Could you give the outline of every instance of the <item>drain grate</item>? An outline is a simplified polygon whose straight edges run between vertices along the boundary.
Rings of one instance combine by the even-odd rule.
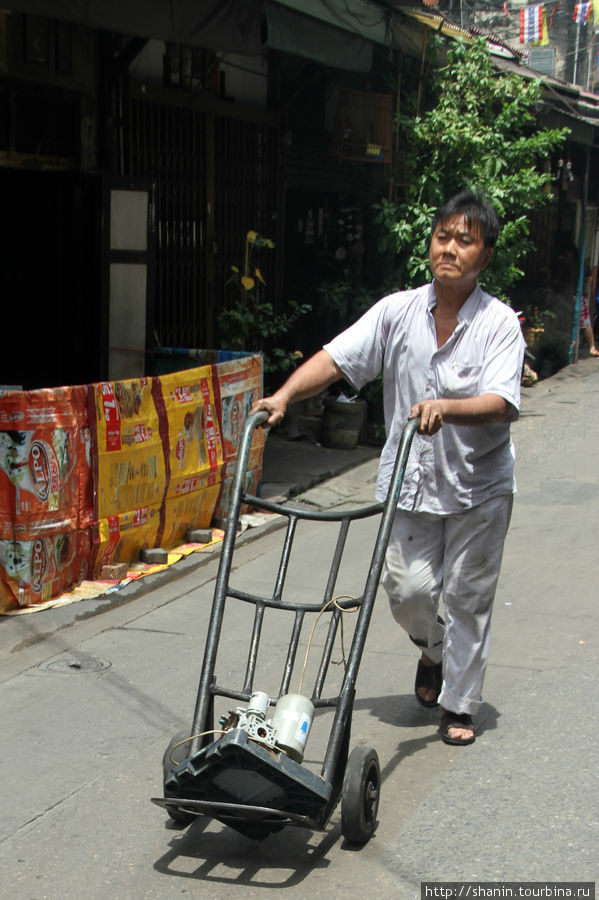
[[[111,667],[111,662],[97,658],[86,657],[84,658],[65,658],[43,663],[38,666],[39,670],[60,674],[85,674],[102,671]]]

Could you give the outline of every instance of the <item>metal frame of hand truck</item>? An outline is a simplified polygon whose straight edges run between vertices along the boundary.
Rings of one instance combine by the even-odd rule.
[[[167,810],[172,819],[187,825],[199,815],[211,817],[256,840],[289,825],[324,831],[340,799],[342,803],[342,834],[349,840],[364,844],[375,830],[380,790],[380,768],[375,750],[360,745],[349,754],[350,734],[356,681],[413,436],[419,426],[418,418],[407,423],[401,438],[386,501],[351,510],[317,511],[264,500],[246,493],[244,487],[254,429],[265,423],[268,413],[260,412],[248,416],[241,439],[231,494],[231,505],[220,558],[190,738],[174,737],[164,755],[164,796],[152,800]],[[255,740],[239,727],[214,733],[214,697],[218,696],[249,702],[253,689],[265,609],[278,608],[295,614],[279,697],[288,692],[306,613],[321,613],[324,605],[330,615],[329,627],[311,700],[315,708],[334,708],[334,717],[320,774],[316,774],[284,753]],[[287,517],[287,529],[272,597],[246,593],[228,585],[242,505]],[[323,600],[317,603],[291,603],[282,598],[297,524],[301,519],[339,523],[339,530]],[[230,689],[216,683],[215,668],[223,618],[228,600],[238,600],[255,605],[254,618],[243,689]],[[331,602],[351,522],[377,515],[381,517],[363,594],[356,599]],[[321,697],[343,608],[359,608],[341,688],[337,697]]]

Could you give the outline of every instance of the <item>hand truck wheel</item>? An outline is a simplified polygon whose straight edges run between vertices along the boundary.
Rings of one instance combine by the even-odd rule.
[[[164,754],[163,761],[163,769],[165,778],[173,765],[183,760],[186,755],[186,751],[189,747],[188,743],[183,744],[172,754],[173,748],[188,737],[187,733],[182,732],[174,735],[169,744]],[[167,809],[167,813],[173,821],[183,825],[190,825],[198,816],[173,807]],[[164,789],[164,798],[167,799],[174,795]]]
[[[353,843],[364,844],[369,840],[376,828],[380,791],[380,768],[378,756],[373,748],[358,746],[351,752],[346,767],[341,800],[341,827],[344,838]]]

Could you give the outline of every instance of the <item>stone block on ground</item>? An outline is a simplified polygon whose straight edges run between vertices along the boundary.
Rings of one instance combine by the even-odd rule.
[[[124,579],[127,575],[128,569],[128,563],[119,563],[117,564],[111,564],[102,566],[101,573],[101,579],[120,580]]]
[[[140,560],[144,563],[153,565],[166,564],[168,561],[168,553],[165,549],[159,548],[145,548],[140,551]]]
[[[210,543],[212,540],[212,529],[190,529],[187,533],[187,543]]]

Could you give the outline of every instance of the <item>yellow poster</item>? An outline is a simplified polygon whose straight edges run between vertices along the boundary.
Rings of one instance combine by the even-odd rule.
[[[218,483],[223,462],[223,450],[216,409],[211,366],[206,366],[161,376],[160,380],[168,430],[169,452],[169,483],[167,489],[167,497],[179,497]]]
[[[96,519],[101,520],[153,506],[162,502],[166,486],[166,475],[164,453],[154,395],[156,379],[141,378],[120,382],[105,382],[94,385],[97,468],[96,501]]]
[[[221,488],[216,506],[213,514],[215,519],[222,520],[227,518],[231,503],[231,494],[236,465],[236,459],[232,459],[225,464],[222,474]],[[243,489],[245,493],[257,496],[262,474],[263,443],[251,448]],[[241,506],[241,513],[247,512],[249,508],[247,504]]]
[[[171,547],[187,540],[187,531],[193,528],[208,528],[215,514],[215,508],[221,489],[220,481],[210,485],[199,483],[194,490],[186,494],[183,493],[167,498],[165,502],[165,522],[163,542],[165,547]]]
[[[100,577],[103,566],[111,563],[130,562],[137,559],[142,549],[155,547],[160,529],[161,519],[161,504],[133,509],[121,514],[102,519],[98,522],[94,531],[94,542],[97,548],[94,571],[95,577]]]

